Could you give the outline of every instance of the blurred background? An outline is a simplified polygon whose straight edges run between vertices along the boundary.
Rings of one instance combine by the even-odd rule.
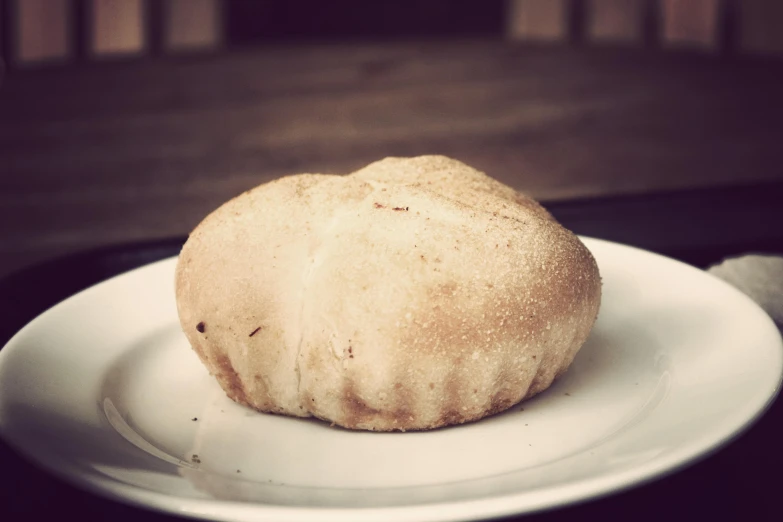
[[[210,210],[242,191],[279,176],[301,172],[347,173],[381,157],[438,154],[453,156],[541,200],[578,231],[656,249],[739,240],[780,237],[777,209],[783,176],[781,145],[783,140],[783,2],[776,0],[404,0],[394,1],[330,0],[0,0],[0,38],[4,68],[0,92],[0,277],[56,256],[105,245],[185,236]],[[646,210],[651,197],[663,194],[680,209],[675,220],[658,204],[653,214]],[[593,210],[569,221],[587,203]]]

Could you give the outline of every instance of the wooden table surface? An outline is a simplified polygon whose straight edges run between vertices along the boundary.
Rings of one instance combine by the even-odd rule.
[[[0,277],[36,262],[89,247],[185,235],[207,212],[243,190],[282,175],[306,171],[346,173],[381,157],[436,153],[454,156],[546,202],[664,192],[706,187],[724,187],[730,196],[736,186],[783,184],[783,63],[772,59],[720,59],[707,55],[644,52],[640,50],[545,48],[481,41],[278,47],[248,50],[207,58],[130,62],[11,72],[0,89]]]

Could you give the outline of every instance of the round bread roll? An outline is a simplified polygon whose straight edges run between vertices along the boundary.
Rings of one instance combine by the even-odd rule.
[[[303,417],[314,416],[346,428],[381,431],[430,429],[473,421],[501,411],[548,388],[568,368],[594,325],[600,305],[601,283],[596,262],[586,247],[535,201],[457,161],[439,156],[387,158],[346,176],[306,174],[285,177],[245,192],[214,211],[192,232],[179,257],[176,274],[176,295],[181,325],[194,350],[232,400],[260,411]]]

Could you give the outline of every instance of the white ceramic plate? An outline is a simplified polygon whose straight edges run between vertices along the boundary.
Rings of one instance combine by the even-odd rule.
[[[422,433],[353,433],[316,421],[258,414],[229,401],[193,354],[178,326],[173,291],[174,259],[165,260],[108,280],[59,304],[30,323],[0,353],[0,434],[30,460],[74,484],[122,501],[189,516],[223,520],[401,521],[468,520],[528,512],[610,493],[667,473],[725,444],[759,416],[775,396],[780,386],[783,350],[779,333],[767,315],[743,294],[700,270],[639,249],[583,238],[597,259],[604,279],[603,307],[593,332],[568,373],[547,392],[504,413],[472,424]]]

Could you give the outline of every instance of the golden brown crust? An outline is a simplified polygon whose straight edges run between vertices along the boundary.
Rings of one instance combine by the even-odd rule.
[[[593,326],[600,303],[600,278],[595,261],[583,244],[533,200],[452,159],[433,156],[379,161],[349,176],[298,175],[263,185],[225,204],[196,228],[181,253],[177,271],[177,300],[184,331],[196,351],[231,399],[262,411],[321,418],[347,428],[383,431],[429,429],[472,421],[503,410],[549,387],[555,377],[565,372]]]

